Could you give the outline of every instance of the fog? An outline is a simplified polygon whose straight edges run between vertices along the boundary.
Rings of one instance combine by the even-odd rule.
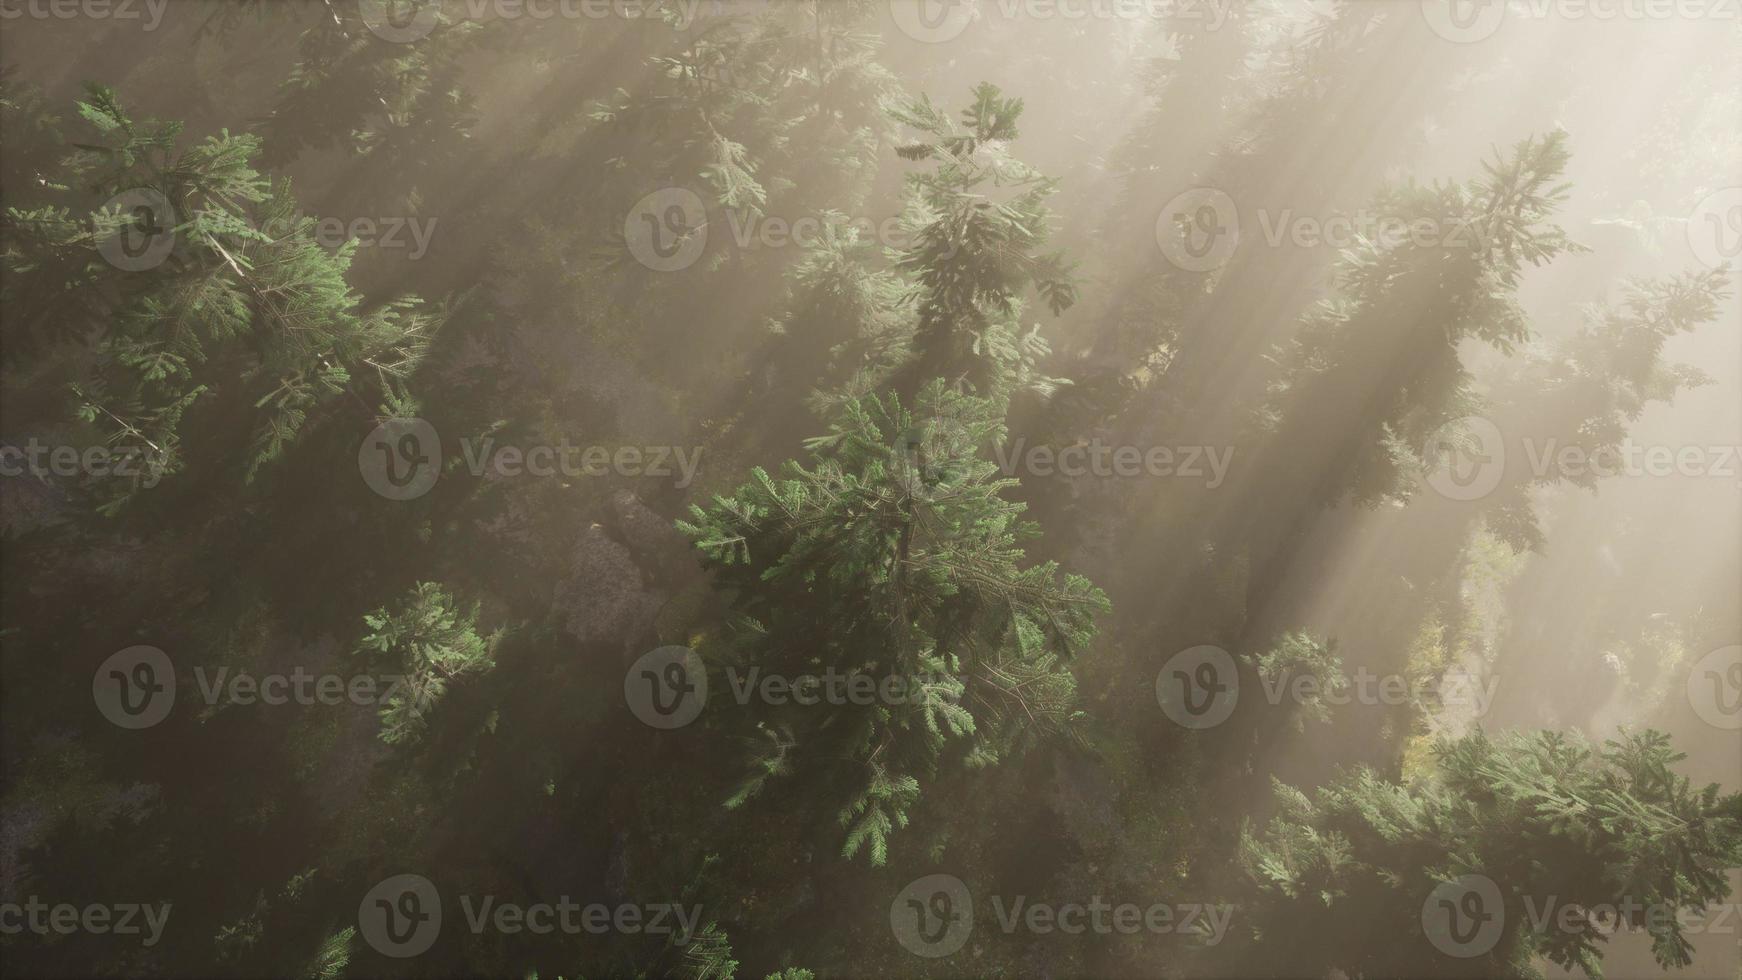
[[[1547,886],[1703,906],[1694,865],[1738,886],[1742,823],[1742,505],[1742,10],[1718,0],[821,0],[124,2],[0,0],[6,106],[4,446],[168,446],[160,489],[26,467],[4,475],[4,902],[175,900],[163,943],[144,950],[111,936],[8,934],[18,976],[668,976],[1205,976],[1582,976],[1515,915]],[[1559,731],[1604,740],[1664,731],[1693,787],[1719,786],[1697,834],[1669,779],[1615,776],[1625,819],[1558,782],[1586,763],[1476,770],[1542,777],[1514,806],[1469,790],[1435,740]],[[528,936],[462,928],[458,893],[699,903],[715,937]],[[195,697],[194,670],[410,673],[418,649],[440,675],[408,723],[375,704],[266,710]],[[988,895],[1228,904],[1229,940],[999,931]],[[944,673],[965,714],[845,709],[825,720],[784,703],[718,708],[749,666],[770,673]],[[183,702],[147,732],[107,723],[84,693],[137,644],[166,652]],[[1597,941],[1608,977],[1742,977],[1742,916],[1694,933],[1689,964],[1665,969],[1642,928]],[[1507,898],[1500,946],[1439,956],[1421,888],[1475,874]],[[103,211],[140,186],[176,207],[173,257],[142,271],[99,261]],[[407,873],[440,887],[448,923],[428,953],[383,947],[356,902]],[[902,902],[940,874],[980,899],[959,953],[904,933]],[[223,191],[216,164],[118,139],[178,120],[177,149],[248,133],[259,195]],[[1272,784],[1332,792],[1359,769],[1455,816],[1420,816],[1384,794],[1305,818]],[[633,694],[643,676],[707,679],[700,723],[650,721]],[[442,434],[421,491],[376,483],[369,459],[422,437]],[[321,277],[270,250],[311,235],[352,301],[326,309]],[[213,215],[250,222],[288,199],[312,221],[237,239]],[[531,447],[600,448],[600,467],[540,476]],[[995,478],[1036,529],[1013,537],[975,488]],[[1208,724],[1188,708],[1204,670],[1240,697]],[[112,88],[132,121],[104,125],[86,84]],[[1360,873],[1300,856],[1343,835]],[[1330,705],[1287,684],[1346,678]],[[894,464],[854,456],[899,432]],[[792,484],[759,497],[756,467]]]

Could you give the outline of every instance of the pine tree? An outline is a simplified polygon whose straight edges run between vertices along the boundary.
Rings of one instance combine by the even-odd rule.
[[[1596,750],[1577,737],[1548,732],[1510,734],[1492,739],[1480,731],[1435,745],[1436,770],[1426,782],[1403,787],[1363,769],[1319,790],[1314,798],[1277,783],[1278,814],[1261,833],[1242,832],[1241,861],[1250,885],[1248,908],[1258,942],[1254,967],[1304,974],[1533,977],[1533,955],[1599,978],[1605,927],[1590,910],[1614,906],[1624,924],[1650,933],[1654,957],[1665,969],[1688,965],[1692,952],[1680,918],[1728,895],[1725,870],[1742,861],[1742,794],[1720,795],[1716,783],[1696,790],[1672,766],[1684,758],[1659,731],[1628,734]],[[1421,907],[1440,883],[1468,874],[1485,876],[1496,884],[1504,906],[1501,936],[1490,952],[1464,959],[1443,955],[1423,938]],[[1578,909],[1572,929],[1560,926],[1560,906]],[[1531,916],[1549,902],[1551,921],[1538,928]]]
[[[93,85],[77,108],[96,141],[74,143],[66,185],[43,184],[48,199],[143,201],[127,214],[100,204],[81,214],[61,204],[8,208],[1,233],[8,276],[5,300],[16,305],[6,333],[54,359],[48,375],[63,378],[74,416],[89,427],[92,441],[148,454],[152,476],[172,475],[185,467],[183,417],[206,402],[238,417],[213,419],[214,427],[246,426],[243,474],[250,481],[300,435],[314,412],[346,396],[367,407],[360,390],[393,401],[421,357],[438,319],[415,298],[396,299],[366,311],[346,278],[356,243],[329,251],[317,237],[314,220],[299,214],[287,181],[271,182],[252,167],[259,138],[225,132],[179,151],[180,124],[131,119],[112,90]],[[140,234],[147,243],[170,242],[157,264],[144,269],[122,269],[103,259],[104,245]],[[105,481],[101,509],[111,513],[127,502],[143,482]]]
[[[939,379],[928,385],[910,410],[893,394],[848,401],[827,435],[810,441],[813,465],[788,462],[779,481],[757,468],[750,482],[680,524],[717,571],[719,585],[730,591],[737,622],[703,651],[719,665],[788,677],[836,675],[900,684],[899,694],[826,707],[795,705],[757,712],[750,779],[727,803],[742,806],[771,777],[787,773],[835,784],[848,857],[865,849],[874,865],[885,862],[888,836],[905,824],[924,784],[947,758],[974,766],[991,764],[1040,735],[1065,729],[1076,713],[1074,683],[1065,666],[1093,637],[1092,615],[1108,608],[1104,596],[1080,576],[1060,576],[1053,562],[1023,568],[1017,542],[1036,530],[1019,519],[1023,507],[1000,496],[1016,481],[1001,478],[982,452],[1004,434],[1000,414],[987,401],[953,391]],[[856,764],[843,775],[837,759]]]
[[[1020,296],[1031,286],[1056,316],[1077,301],[1077,286],[1063,252],[1043,253],[1052,217],[1045,204],[1058,183],[1009,155],[1008,145],[1017,138],[1023,100],[1004,96],[996,85],[981,83],[959,125],[924,96],[890,106],[892,118],[917,132],[919,139],[896,148],[903,160],[935,162],[935,168],[908,176],[912,240],[895,265],[911,277],[918,291],[913,361],[896,382],[897,390],[910,395],[931,378],[965,381],[981,393],[1007,399],[1013,368],[1028,373],[1047,350],[1035,331],[1022,332]],[[1037,377],[1030,383],[1047,392],[1054,381]]]
[[[1658,280],[1631,280],[1624,284],[1621,302],[1588,308],[1585,322],[1574,335],[1558,343],[1534,346],[1522,363],[1510,365],[1484,409],[1503,433],[1528,433],[1543,452],[1577,450],[1582,459],[1597,461],[1616,458],[1630,428],[1651,402],[1671,402],[1678,392],[1706,385],[1711,379],[1693,366],[1665,362],[1661,354],[1667,341],[1716,318],[1720,303],[1729,296],[1729,272],[1721,268],[1686,273]],[[1561,482],[1596,491],[1600,466],[1570,470],[1553,468],[1539,475],[1509,466],[1495,492],[1482,501],[1485,524],[1519,551],[1541,547],[1543,537],[1533,500],[1534,489]]]
[[[358,654],[401,673],[380,713],[382,721],[381,740],[389,744],[416,743],[428,728],[428,716],[444,696],[450,682],[459,677],[492,669],[492,643],[476,633],[477,603],[466,609],[456,606],[453,596],[436,583],[420,582],[395,609],[380,608],[364,617],[370,631],[360,640]]]
[[[309,965],[305,974],[306,980],[336,980],[343,976],[348,965],[356,933],[356,927],[348,927],[328,936],[322,943]]]
[[[1290,711],[1272,713],[1273,725],[1289,724],[1296,733],[1303,731],[1307,720],[1322,723],[1331,720],[1327,696],[1341,695],[1350,685],[1343,672],[1341,659],[1336,653],[1337,645],[1335,639],[1321,639],[1297,630],[1282,636],[1265,653],[1243,657],[1266,688],[1288,689],[1303,679],[1311,682],[1304,690],[1310,692],[1307,696],[1289,701]]]
[[[866,391],[904,357],[911,332],[911,316],[906,283],[892,271],[878,266],[875,243],[863,240],[838,212],[825,212],[829,230],[788,273],[788,289],[781,314],[772,319],[765,378],[752,388],[747,401],[761,405],[759,432],[778,431],[803,418],[801,407],[807,398],[826,416],[838,402]]]
[[[1557,182],[1568,158],[1564,131],[1520,141],[1509,154],[1484,163],[1484,174],[1466,183],[1400,184],[1384,191],[1372,210],[1404,223],[1344,251],[1338,265],[1338,292],[1305,317],[1295,337],[1275,356],[1281,368],[1254,420],[1264,440],[1231,513],[1264,515],[1232,532],[1245,539],[1251,567],[1247,608],[1260,610],[1284,573],[1298,541],[1320,510],[1346,500],[1367,506],[1408,497],[1429,465],[1421,456],[1436,430],[1472,411],[1477,403],[1458,348],[1466,340],[1480,341],[1508,354],[1529,337],[1529,327],[1514,294],[1525,265],[1538,266],[1563,253],[1580,250],[1551,219],[1569,190]],[[1429,242],[1396,231],[1403,226],[1434,229]]]

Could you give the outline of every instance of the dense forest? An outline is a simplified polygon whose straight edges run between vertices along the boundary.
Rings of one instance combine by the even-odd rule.
[[[0,974],[9,977],[405,978],[1258,977],[1742,977],[1742,102],[1742,10],[1719,0],[0,0]]]

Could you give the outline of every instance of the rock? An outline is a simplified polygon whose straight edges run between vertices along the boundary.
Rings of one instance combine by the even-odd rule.
[[[626,547],[611,538],[601,525],[594,523],[582,533],[572,552],[569,577],[555,585],[553,603],[565,617],[565,632],[583,644],[612,643],[626,647],[635,645],[651,628],[654,616],[665,599],[645,587],[641,570]]]
[[[632,551],[637,562],[656,571],[662,580],[685,577],[686,572],[700,574],[690,542],[675,526],[673,522],[648,508],[633,491],[622,489],[613,494],[611,500],[614,528]]]

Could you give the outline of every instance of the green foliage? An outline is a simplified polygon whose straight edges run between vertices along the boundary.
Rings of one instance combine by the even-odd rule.
[[[641,141],[654,132],[660,136],[634,156],[648,171],[694,178],[708,193],[710,207],[724,208],[745,220],[764,214],[772,201],[802,213],[808,204],[795,178],[800,167],[823,173],[868,171],[874,160],[875,134],[846,120],[841,106],[875,99],[893,84],[891,77],[870,58],[874,46],[856,27],[873,8],[864,0],[771,7],[764,15],[743,22],[711,17],[676,49],[649,59],[650,83],[634,93],[620,88],[612,99],[592,106],[590,120],[606,131]],[[618,167],[628,167],[628,156],[612,161]]]
[[[437,583],[421,582],[392,612],[385,606],[364,617],[370,631],[361,639],[358,652],[374,663],[387,665],[403,674],[380,713],[382,719],[381,740],[389,744],[416,743],[427,729],[427,718],[455,678],[491,669],[491,643],[476,633],[477,603],[466,609],[457,607],[454,598]]]
[[[353,927],[348,927],[330,935],[324,940],[311,961],[304,975],[307,980],[336,980],[343,976],[348,965],[357,929]]]
[[[1624,284],[1622,302],[1589,307],[1582,327],[1569,338],[1533,349],[1522,363],[1510,365],[1492,399],[1505,429],[1529,431],[1546,453],[1573,452],[1593,465],[1573,468],[1551,467],[1546,472],[1508,478],[1490,505],[1486,523],[1518,551],[1539,549],[1543,536],[1530,494],[1532,487],[1562,482],[1594,491],[1602,473],[1615,466],[1630,427],[1652,402],[1671,402],[1680,391],[1700,387],[1711,380],[1692,365],[1665,363],[1661,352],[1668,341],[1718,317],[1719,305],[1729,296],[1729,271],[1720,267],[1654,280],[1631,280]]]
[[[233,964],[256,952],[256,948],[268,932],[267,922],[277,913],[282,913],[299,902],[306,886],[316,873],[316,869],[311,868],[290,878],[276,895],[269,900],[265,892],[257,893],[251,910],[235,922],[224,925],[213,938],[220,961]]]
[[[1103,594],[1077,575],[1060,576],[1054,562],[1023,568],[1017,542],[1035,531],[1019,518],[1023,507],[1000,497],[1016,481],[999,478],[984,449],[1003,437],[1003,424],[990,404],[933,381],[909,411],[894,394],[847,401],[827,435],[810,441],[815,464],[787,463],[780,481],[757,469],[750,482],[680,523],[731,590],[739,623],[711,654],[728,667],[747,665],[791,678],[834,672],[863,681],[899,683],[899,694],[819,711],[795,705],[764,725],[755,740],[768,743],[729,805],[740,806],[772,775],[793,768],[839,770],[832,760],[850,757],[862,768],[841,783],[847,856],[866,848],[874,864],[884,863],[888,834],[907,823],[907,811],[949,744],[963,744],[960,761],[974,766],[994,762],[1036,735],[1065,729],[1076,712],[1073,680],[1063,665],[1091,641],[1093,615],[1108,608]]]
[[[231,414],[249,433],[241,470],[250,481],[302,433],[314,412],[365,387],[365,379],[384,393],[403,385],[421,358],[438,318],[413,298],[397,299],[367,311],[347,280],[355,243],[330,251],[315,237],[315,220],[298,212],[287,181],[271,182],[252,167],[260,139],[226,132],[178,151],[180,124],[131,119],[112,90],[92,85],[77,112],[94,134],[66,159],[67,187],[41,186],[49,200],[110,199],[126,192],[119,207],[94,206],[82,214],[68,206],[8,207],[0,232],[7,275],[3,298],[14,312],[6,332],[29,350],[56,343],[54,370],[73,399],[71,415],[87,427],[93,442],[148,455],[152,480],[104,481],[98,503],[106,513],[122,507],[140,488],[185,468],[184,421],[203,405]],[[168,235],[174,247],[150,268],[122,270],[104,261],[99,246],[141,232],[153,243]],[[222,432],[232,421],[215,417],[205,425]]]
[[[876,60],[891,6],[881,0],[650,1],[595,16],[384,0],[394,15],[437,15],[428,37],[396,43],[363,23],[374,3],[234,0],[164,27],[72,53],[52,29],[28,63],[121,72],[145,105],[190,105],[180,123],[134,117],[106,88],[57,114],[41,92],[0,69],[0,319],[6,461],[21,441],[148,453],[134,480],[6,480],[0,494],[6,653],[0,885],[9,893],[76,896],[99,877],[105,891],[174,903],[200,930],[156,947],[30,934],[6,937],[7,970],[25,975],[339,976],[390,969],[356,939],[357,892],[378,874],[432,867],[442,893],[554,899],[582,871],[611,900],[678,899],[708,912],[691,933],[580,938],[445,935],[401,971],[490,976],[730,977],[749,963],[819,962],[832,975],[911,973],[916,963],[888,935],[890,887],[945,860],[972,881],[1120,888],[1244,888],[1237,918],[1258,940],[1214,949],[977,934],[974,946],[932,973],[1530,976],[1541,958],[1596,974],[1603,931],[1590,912],[1620,895],[1691,911],[1713,897],[1738,862],[1738,802],[1688,786],[1656,733],[1593,748],[1551,734],[1441,742],[1434,771],[1410,727],[1467,730],[1469,715],[1441,702],[1342,714],[1314,747],[1337,745],[1373,765],[1307,794],[1278,785],[1273,820],[1237,840],[1218,820],[1252,805],[1248,774],[1283,754],[1263,737],[1329,719],[1347,687],[1342,649],[1305,632],[1276,633],[1281,611],[1316,596],[1314,623],[1363,637],[1361,666],[1401,669],[1426,692],[1466,666],[1528,672],[1551,635],[1591,671],[1536,707],[1642,715],[1732,626],[1732,596],[1682,604],[1663,558],[1638,542],[1673,525],[1573,519],[1575,542],[1604,563],[1568,591],[1511,553],[1545,539],[1523,471],[1481,502],[1424,501],[1377,514],[1322,516],[1327,502],[1400,503],[1422,468],[1424,439],[1465,413],[1598,455],[1614,450],[1643,410],[1707,379],[1664,358],[1673,340],[1728,306],[1719,270],[1640,284],[1563,343],[1535,344],[1519,299],[1533,268],[1577,248],[1555,224],[1567,143],[1560,134],[1524,141],[1469,181],[1424,186],[1390,176],[1492,128],[1480,113],[1443,112],[1517,81],[1511,56],[1529,45],[1432,44],[1419,11],[1394,4],[1221,4],[1214,20],[1175,10],[1155,31],[1068,24],[1062,49],[980,11],[958,43],[895,43],[903,79],[960,77],[989,55],[1014,79],[1057,69],[1061,50],[1079,70],[1031,106],[983,83],[960,114],[907,91]],[[702,477],[720,495],[683,522],[707,574],[666,552],[661,516],[709,498],[690,488],[609,478],[465,479],[411,505],[371,496],[355,473],[356,437],[384,416],[525,447],[580,433],[589,443],[698,440],[719,466]],[[358,672],[401,675],[377,721],[357,712],[177,709],[170,721],[127,738],[90,707],[92,666],[105,644],[159,643],[177,662],[276,668],[341,636]],[[1242,711],[1233,725],[1179,739],[1153,708],[1157,648],[1212,641],[1250,652],[1241,682],[1312,681],[1281,711]],[[1228,493],[1189,480],[1004,479],[988,457],[1016,430],[1026,444],[1239,448]],[[622,657],[656,634],[693,645],[716,674],[695,727],[656,734],[625,717]],[[1166,203],[1188,187],[1218,187],[1265,216],[1225,266],[1174,268],[1156,250]],[[1443,958],[1420,933],[1423,892],[1460,873],[1502,885],[1510,932],[1473,962]],[[659,273],[629,259],[620,239],[632,204],[657,187],[700,192],[710,247],[698,269]],[[456,233],[427,263],[396,261],[319,235],[283,178],[293,164],[304,203],[344,216],[438,214]],[[1424,244],[1383,235],[1341,252],[1330,289],[1315,288],[1335,254],[1286,235],[1254,248],[1281,214],[1331,217],[1365,203],[1409,228],[1427,224],[1448,238]],[[1700,111],[1711,147],[1646,138],[1630,152],[1654,178],[1710,169],[1731,134]],[[801,248],[742,246],[744,221],[822,219],[822,239]],[[157,265],[129,272],[102,257],[152,220],[174,241]],[[507,646],[442,581],[537,622]],[[898,206],[907,247],[880,248],[850,226]],[[1682,214],[1715,186],[1710,174],[1628,212]],[[1074,266],[1057,248],[1090,249],[1101,309],[1080,303]],[[598,593],[599,618],[544,616],[555,594]],[[1661,963],[1688,962],[1692,930],[1653,926]],[[1527,901],[1567,905],[1576,928],[1537,932]],[[800,682],[786,700],[736,700],[762,677]],[[173,207],[147,215],[110,197],[140,188]],[[1026,310],[1060,317],[1057,355]],[[1059,558],[1130,601],[1110,622],[1105,595]],[[1705,65],[1680,84],[1697,98],[1722,72]],[[1286,544],[1323,545],[1325,560],[1291,561]],[[1009,764],[1037,742],[1068,750]]]
[[[727,809],[737,809],[757,794],[769,779],[786,774],[790,771],[789,755],[796,743],[789,731],[760,727],[759,732],[766,740],[757,744],[746,765],[749,774],[727,799],[724,804]]]
[[[1263,684],[1287,691],[1303,678],[1311,682],[1301,686],[1306,696],[1297,702],[1290,701],[1298,709],[1291,712],[1291,722],[1295,731],[1303,731],[1306,721],[1327,722],[1331,719],[1327,696],[1339,695],[1349,687],[1349,679],[1343,674],[1341,658],[1336,655],[1336,641],[1332,639],[1321,640],[1298,630],[1285,635],[1263,654],[1247,655],[1243,658],[1253,667]]]
[[[360,158],[370,158],[373,172],[391,176],[392,186],[369,188],[382,195],[396,194],[409,203],[432,176],[450,164],[474,124],[474,100],[459,82],[460,60],[486,33],[478,22],[457,22],[444,12],[436,17],[427,36],[405,45],[376,37],[359,4],[327,5],[323,16],[315,17],[298,39],[298,59],[279,87],[276,102],[260,126],[270,163],[281,166],[308,150],[341,149]],[[420,4],[386,0],[380,5],[385,16],[403,18],[416,14]]]
[[[778,337],[773,359],[776,383],[787,389],[808,390],[813,384],[822,389],[812,399],[826,416],[842,398],[863,393],[894,369],[905,352],[911,329],[907,286],[897,274],[877,267],[874,244],[860,239],[859,230],[838,212],[824,212],[825,232],[788,274],[788,292],[782,313],[771,320],[770,329]],[[832,386],[845,383],[848,391],[839,393]],[[858,382],[848,381],[857,372]]]
[[[1313,976],[1337,969],[1352,975],[1533,976],[1532,955],[1600,977],[1602,922],[1581,914],[1574,929],[1533,925],[1532,907],[1569,905],[1582,910],[1611,905],[1623,911],[1627,925],[1650,932],[1654,957],[1664,968],[1688,965],[1691,951],[1677,915],[1700,911],[1729,893],[1724,871],[1742,861],[1742,794],[1720,796],[1716,783],[1696,790],[1672,766],[1684,758],[1659,731],[1630,734],[1595,750],[1577,737],[1550,732],[1510,734],[1493,739],[1480,732],[1436,744],[1437,773],[1422,785],[1400,786],[1363,769],[1308,797],[1278,784],[1278,813],[1260,835],[1243,832],[1240,858],[1250,883],[1252,921],[1267,962]],[[1502,938],[1491,953],[1465,960],[1440,955],[1422,939],[1419,912],[1436,884],[1463,874],[1481,874],[1496,882],[1505,903]]]
[[[739,964],[732,957],[732,950],[726,935],[716,923],[710,922],[684,945],[681,959],[674,975],[689,980],[731,980]]]
[[[1477,402],[1458,347],[1468,337],[1509,352],[1530,333],[1514,294],[1523,266],[1543,264],[1559,254],[1582,250],[1549,220],[1567,195],[1567,185],[1557,183],[1568,158],[1564,131],[1521,141],[1509,155],[1484,164],[1484,174],[1466,183],[1400,184],[1383,191],[1371,210],[1401,222],[1393,231],[1343,251],[1339,261],[1337,295],[1308,316],[1280,359],[1283,369],[1258,417],[1273,433],[1272,475],[1314,503],[1332,504],[1347,494],[1362,504],[1409,497],[1417,476],[1432,464],[1420,457],[1431,436],[1447,423],[1472,412]],[[1434,229],[1425,242],[1394,230],[1398,227]]]
[[[919,378],[965,378],[983,393],[1008,394],[1008,384],[991,365],[1015,359],[1010,353],[1021,341],[1019,296],[1031,285],[1056,316],[1076,302],[1078,288],[1063,252],[1040,253],[1048,238],[1051,215],[1045,204],[1058,183],[1009,155],[1008,144],[1016,138],[1022,100],[1004,97],[996,85],[981,83],[959,127],[925,97],[890,105],[890,117],[918,132],[921,140],[897,147],[904,160],[936,162],[935,169],[908,175],[912,243],[897,260],[897,269],[912,276],[920,293],[914,343]]]

